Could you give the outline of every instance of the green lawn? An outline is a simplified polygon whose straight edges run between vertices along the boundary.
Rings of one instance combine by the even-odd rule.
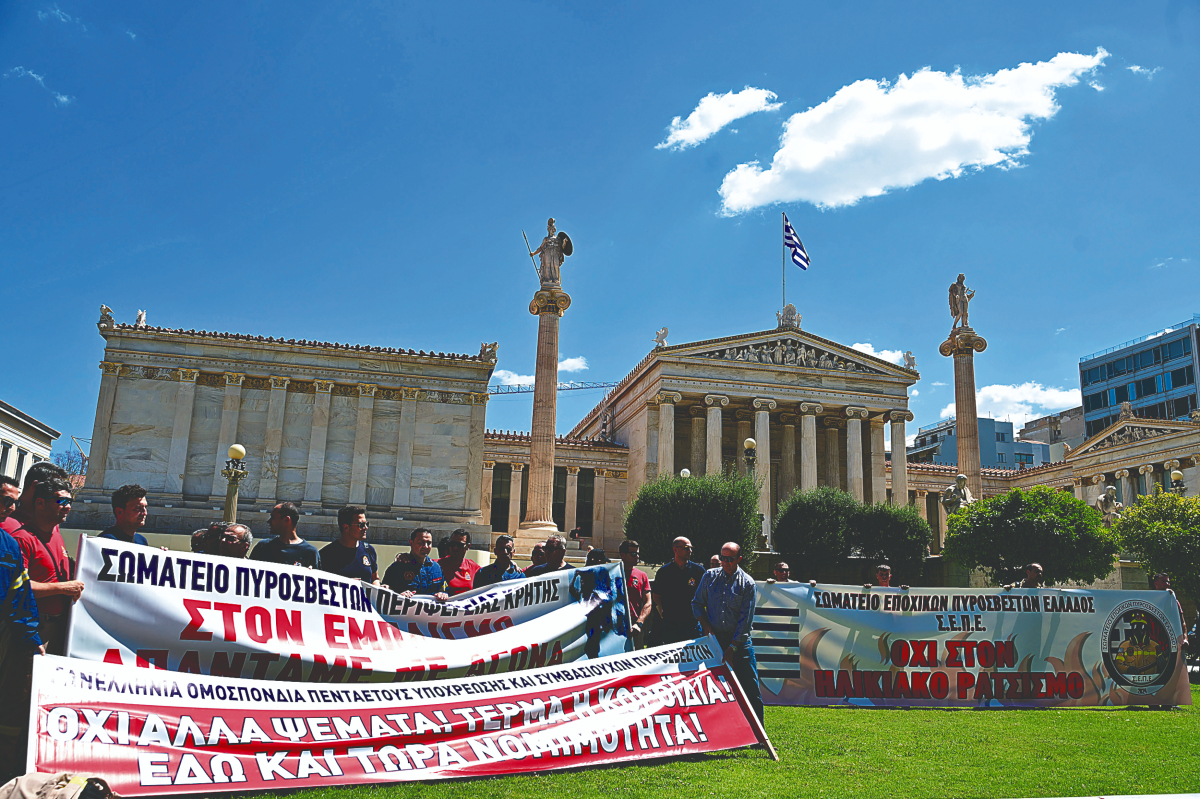
[[[300,791],[290,797],[758,797],[1006,797],[1200,792],[1200,771],[1194,753],[1200,742],[1200,712],[1195,705],[1165,712],[1123,708],[1044,710],[870,710],[767,707],[767,730],[782,759],[777,764],[759,749],[572,772],[548,772],[479,780],[380,785]],[[1193,703],[1200,704],[1200,687],[1192,686]]]

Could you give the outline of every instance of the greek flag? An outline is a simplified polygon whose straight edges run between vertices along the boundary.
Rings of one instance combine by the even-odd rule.
[[[809,257],[800,239],[784,212],[783,216],[784,226],[784,245],[791,250],[791,258],[794,264],[806,271],[810,263]]]

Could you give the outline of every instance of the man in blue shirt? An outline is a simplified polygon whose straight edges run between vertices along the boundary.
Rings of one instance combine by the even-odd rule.
[[[346,506],[338,510],[339,539],[324,547],[319,553],[321,569],[347,578],[361,580],[368,583],[378,583],[377,554],[373,546],[365,542],[369,526],[364,508],[356,506]]]
[[[144,536],[137,532],[146,524],[148,514],[147,491],[138,484],[123,485],[112,493],[111,500],[114,515],[116,519],[115,524],[101,533],[98,537],[146,546],[149,544]]]
[[[692,610],[692,601],[706,570],[699,564],[690,560],[693,550],[690,540],[685,537],[678,537],[672,542],[673,560],[659,569],[656,575],[652,596],[661,616],[661,643],[666,644],[694,639],[700,630]]]
[[[407,597],[418,595],[431,596],[440,601],[445,601],[449,598],[446,592],[447,584],[440,566],[429,557],[433,545],[432,532],[419,527],[410,534],[410,553],[398,555],[392,565],[386,570],[383,581],[387,587]]]
[[[0,705],[0,782],[24,773],[31,686],[32,654],[46,651],[38,634],[38,615],[22,553],[15,539],[0,529],[0,684],[6,688],[6,703]],[[20,493],[19,483],[9,476],[0,476],[0,521],[15,510]]]
[[[704,634],[713,634],[723,650],[724,659],[730,666],[760,721],[763,721],[763,707],[759,685],[756,660],[750,634],[756,602],[756,586],[754,580],[740,568],[741,548],[737,543],[729,542],[722,546],[720,554],[721,567],[705,571],[692,601],[692,610]]]
[[[500,535],[497,539],[494,547],[495,561],[479,569],[474,579],[473,588],[478,588],[500,582],[519,579],[525,577],[524,573],[514,564],[512,559],[515,548],[513,537],[506,535]]]
[[[299,509],[292,502],[282,502],[273,507],[268,522],[270,532],[275,536],[256,545],[250,557],[254,560],[313,568],[320,568],[320,555],[314,546],[299,537],[296,528],[299,517]]]

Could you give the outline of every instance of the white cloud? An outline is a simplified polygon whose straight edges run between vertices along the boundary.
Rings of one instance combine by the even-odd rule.
[[[26,69],[22,66],[17,66],[4,73],[4,78],[15,77],[28,77],[35,81],[40,86],[52,95],[57,106],[66,106],[74,102],[75,98],[72,96],[64,95],[47,87],[44,80],[45,75],[40,75]]]
[[[718,95],[710,93],[700,100],[696,108],[686,119],[676,116],[670,123],[668,137],[655,148],[681,150],[698,145],[733,121],[758,112],[778,109],[782,105],[770,102],[777,98],[774,92],[747,86],[741,91]]]
[[[137,36],[135,33],[130,30],[127,30],[126,33],[131,39],[132,40],[136,40]]]
[[[1125,68],[1127,69],[1135,74],[1144,75],[1148,80],[1152,79],[1154,75],[1162,69],[1161,67],[1154,67],[1153,69],[1149,69],[1136,65],[1132,65]]]
[[[916,389],[912,389],[910,393],[910,397],[915,397],[919,396],[920,392]]]
[[[511,371],[498,369],[493,372],[493,381],[501,385],[522,385],[533,384],[535,379],[534,375],[521,375]]]
[[[899,365],[903,363],[903,352],[898,350],[886,350],[876,351],[870,343],[853,343],[850,348],[884,360],[894,364]]]
[[[85,25],[80,18],[71,16],[62,10],[56,4],[51,8],[37,11],[38,20],[44,21],[52,17],[58,19],[60,22],[78,24],[86,33],[87,29]]]
[[[558,364],[558,372],[575,372],[587,370],[589,366],[586,358],[582,356],[566,358],[565,359],[560,356],[560,360]]]
[[[1092,80],[1088,82],[1089,86],[1099,92],[1105,91],[1106,87],[1101,84],[1096,80]]]
[[[1055,330],[1055,335],[1059,335],[1067,329],[1066,327],[1060,327]]]
[[[842,88],[824,103],[789,117],[770,167],[764,170],[757,161],[740,165],[726,175],[720,188],[724,214],[731,215],[774,203],[804,201],[823,208],[851,205],[866,197],[880,196],[891,190],[913,186],[931,178],[942,180],[991,166],[1005,168],[1020,166],[1020,158],[1028,153],[1032,121],[1052,118],[1060,108],[1055,99],[1056,89],[1077,84],[1082,76],[1100,67],[1109,53],[1099,47],[1095,55],[1062,52],[1049,60],[975,77],[923,69],[911,76],[901,75],[895,84],[865,78]]]
[[[945,386],[948,385],[944,382],[938,381],[931,383],[932,386],[937,387]]]
[[[978,416],[1011,421],[1018,428],[1030,419],[1079,405],[1082,401],[1081,392],[1077,389],[1047,388],[1036,382],[1028,382],[1018,385],[989,385],[977,390],[976,397]],[[940,411],[940,418],[946,418],[956,414],[956,406],[951,402]]]

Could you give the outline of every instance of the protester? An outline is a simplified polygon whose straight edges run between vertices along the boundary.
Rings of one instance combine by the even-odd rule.
[[[450,553],[451,543],[451,536],[442,536],[438,541],[436,546],[439,560],[445,557]]]
[[[0,529],[10,534],[31,519],[33,506],[33,490],[39,482],[55,478],[66,481],[68,477],[66,471],[49,461],[40,461],[30,466],[26,471],[24,479],[23,489],[17,503],[15,511],[11,511],[8,517],[0,520]]]
[[[889,565],[885,564],[879,564],[876,569],[876,585],[880,587],[890,587],[891,573],[891,569]]]
[[[1020,584],[1021,588],[1035,589],[1042,587],[1043,568],[1038,562],[1032,562],[1024,567],[1026,575],[1024,581]]]
[[[268,522],[270,532],[274,537],[263,541],[255,546],[250,557],[253,560],[314,568],[320,568],[320,554],[314,546],[300,537],[296,529],[300,515],[297,507],[292,502],[283,502],[275,505],[271,510]]]
[[[730,665],[760,721],[764,718],[755,654],[750,635],[756,600],[756,586],[754,580],[740,568],[741,548],[737,543],[729,542],[722,546],[720,556],[721,568],[708,570],[701,579],[692,603],[693,614],[698,619],[704,634],[713,634],[723,650],[724,660]]]
[[[777,583],[788,583],[792,582],[790,575],[790,567],[788,563],[784,561],[779,561],[772,568],[772,578]]]
[[[251,532],[247,526],[239,523],[226,524],[219,538],[219,555],[229,558],[244,559],[248,558],[253,540]]]
[[[528,577],[539,575],[567,568],[565,561],[566,548],[564,539],[557,535],[550,535],[543,544],[545,561],[541,564],[535,564],[525,570],[524,574]]]
[[[447,592],[450,596],[472,589],[475,575],[480,568],[479,564],[466,556],[471,544],[470,533],[466,530],[461,528],[454,531],[451,536],[449,553],[438,560],[438,564],[446,581]]]
[[[719,568],[721,564],[720,557],[719,555],[712,555],[709,560],[709,569]]]
[[[571,530],[569,534],[570,538],[574,540],[579,540],[583,535],[581,526],[577,526]]]
[[[653,600],[661,617],[661,645],[693,639],[699,634],[700,628],[692,611],[692,601],[700,581],[705,571],[702,565],[690,560],[693,549],[690,539],[679,537],[672,542],[673,559],[657,571],[653,589]]]
[[[6,702],[0,705],[0,785],[24,772],[30,700],[33,653],[46,652],[38,633],[38,613],[20,548],[12,536],[0,530],[0,591],[3,595],[0,605],[0,684],[7,692]],[[16,480],[7,476],[0,476],[0,520],[6,519],[15,508],[20,494],[20,487]]]
[[[644,638],[644,630],[645,622],[652,608],[651,588],[648,575],[636,567],[640,560],[640,546],[637,541],[626,539],[619,544],[618,552],[625,569],[632,637],[635,649],[643,649],[645,645]]]
[[[593,548],[588,551],[585,562],[586,566],[600,565],[610,563],[610,560],[603,549],[599,548]]]
[[[514,538],[508,535],[504,534],[497,537],[493,551],[496,559],[490,564],[482,567],[476,572],[473,582],[473,588],[478,588],[505,581],[520,579],[524,577],[524,573],[513,563],[513,556],[515,549]]]
[[[128,484],[120,487],[112,493],[111,502],[116,523],[101,533],[98,538],[110,539],[138,545],[149,546],[144,536],[137,532],[145,525],[148,514],[148,504],[146,500],[146,490],[138,484]]]
[[[361,580],[368,583],[379,583],[377,554],[373,546],[364,541],[369,530],[365,508],[349,505],[339,509],[337,516],[340,534],[339,538],[323,548],[319,554],[321,569],[347,578]]]
[[[69,603],[79,598],[84,586],[82,582],[71,579],[69,557],[58,528],[70,513],[72,499],[68,482],[57,477],[36,481],[32,489],[32,499],[25,522],[11,533],[22,553],[24,564],[30,575],[32,592],[37,601],[39,616],[39,635],[51,654],[66,655],[65,649]]]
[[[193,532],[190,543],[192,553],[212,555],[217,554],[218,549],[213,534],[212,526],[200,529]],[[223,530],[223,523],[221,523],[222,527],[218,533]]]
[[[1181,623],[1181,630],[1187,631],[1187,628],[1181,603],[1179,602],[1178,598],[1170,587],[1170,579],[1167,573],[1159,572],[1151,579],[1151,587],[1155,590],[1169,592],[1176,600]]]
[[[531,567],[536,567],[546,563],[545,546],[544,542],[541,542],[534,545],[531,550],[530,561],[531,559]]]
[[[416,528],[410,535],[410,553],[398,555],[386,571],[383,580],[383,584],[406,597],[417,595],[432,596],[443,602],[448,599],[446,582],[440,565],[429,558],[433,545],[432,532],[422,528]]]

